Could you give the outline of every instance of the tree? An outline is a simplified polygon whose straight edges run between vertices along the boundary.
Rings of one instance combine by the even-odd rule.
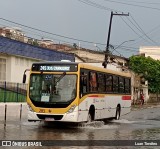
[[[150,57],[136,56],[132,56],[131,58],[130,56],[129,62],[129,66],[131,70],[140,75],[146,80],[148,80],[148,84],[149,90],[151,93],[156,93],[158,95],[160,91],[160,62],[159,60],[155,60]]]
[[[39,46],[38,41],[37,40],[33,40],[32,44],[35,46]]]
[[[76,50],[77,48],[78,47],[76,43],[73,43],[73,46]]]

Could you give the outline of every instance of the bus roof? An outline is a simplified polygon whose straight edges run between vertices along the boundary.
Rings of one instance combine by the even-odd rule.
[[[36,62],[31,65],[36,65],[36,64],[40,65],[44,65],[49,64],[49,65],[54,64],[56,65],[61,64],[62,66],[62,64],[66,65],[64,64],[71,65],[79,65],[80,68],[83,68],[97,71],[104,72],[112,74],[120,75],[122,76],[131,77],[131,73],[129,72],[122,72],[109,69],[101,67],[92,65],[87,63],[75,62],[58,61],[54,61],[50,62]]]
[[[43,64],[41,65],[46,64],[70,64],[68,65],[73,64],[79,64],[77,62],[73,62],[63,61],[50,61],[46,62],[35,62],[31,65],[36,64],[34,65],[39,64]]]
[[[97,71],[104,72],[111,74],[114,74],[122,76],[131,77],[131,73],[129,72],[125,72],[117,71],[105,68],[104,69],[102,65],[102,67],[90,65],[91,64],[79,63],[79,66],[82,68],[89,69]]]

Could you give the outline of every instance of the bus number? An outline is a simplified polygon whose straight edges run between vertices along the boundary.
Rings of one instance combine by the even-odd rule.
[[[46,70],[46,66],[40,66],[40,71]]]
[[[45,109],[41,109],[40,108],[39,113],[45,113]]]

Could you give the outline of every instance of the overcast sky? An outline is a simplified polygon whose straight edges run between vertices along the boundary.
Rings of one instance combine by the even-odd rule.
[[[110,40],[110,44],[114,46],[115,49],[114,54],[125,56],[128,57],[134,54],[136,54],[140,46],[160,46],[160,21],[159,17],[160,11],[160,0],[93,0],[0,0],[0,7],[1,5],[0,14],[0,26],[19,27],[24,31],[27,36],[35,37],[39,39],[44,38],[51,39],[57,43],[67,43],[71,44],[76,43],[78,46],[79,42],[81,47],[93,49],[93,50],[98,49],[105,50],[107,40],[111,11],[120,13],[129,13],[129,16],[120,16],[114,15],[113,17],[111,35]],[[34,28],[53,34],[49,34],[28,28],[9,22],[10,21]],[[9,20],[7,22],[3,19]],[[109,49],[112,51],[114,49]]]

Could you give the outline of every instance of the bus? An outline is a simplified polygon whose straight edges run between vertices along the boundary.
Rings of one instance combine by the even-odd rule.
[[[120,116],[129,113],[131,108],[131,73],[115,71],[104,68],[94,66],[83,63],[69,62],[44,62],[42,63],[33,63],[30,72],[27,94],[28,114],[28,121],[42,121],[40,120],[48,121],[71,122],[75,123],[84,122],[90,122],[96,120],[101,120],[109,118],[114,118],[118,120]],[[26,77],[25,72],[23,78],[23,83],[25,83]]]

